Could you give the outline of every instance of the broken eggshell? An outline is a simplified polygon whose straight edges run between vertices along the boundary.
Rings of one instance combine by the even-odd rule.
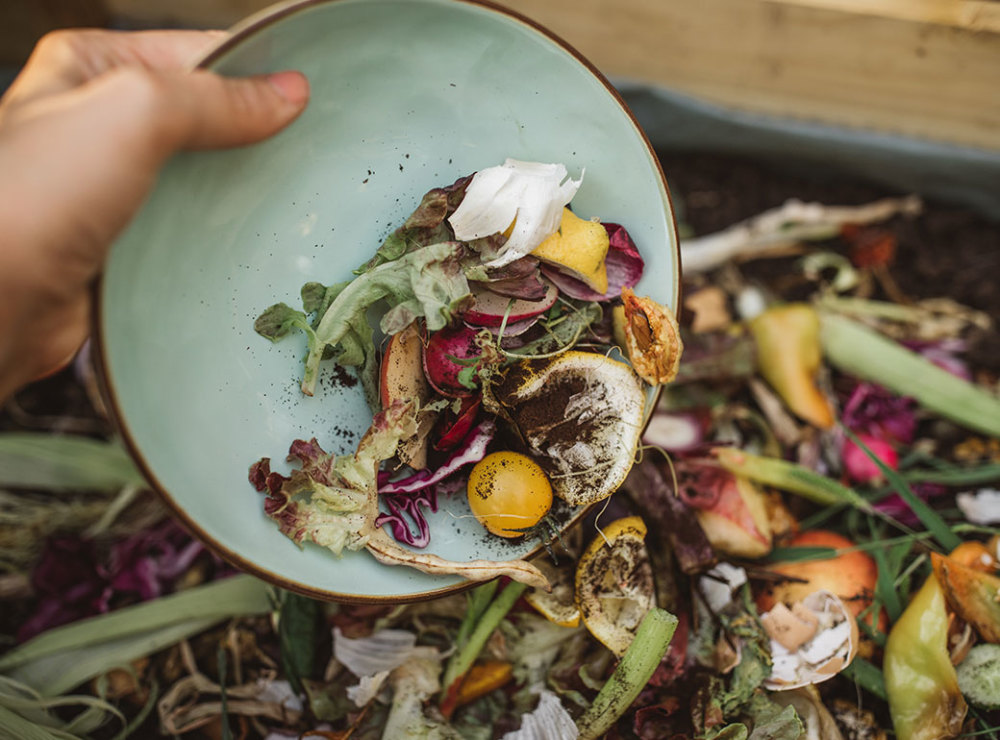
[[[821,590],[810,594],[790,608],[781,602],[760,618],[771,640],[772,674],[762,683],[766,688],[774,691],[793,689],[822,682],[834,676],[851,663],[858,649],[859,635],[856,621],[841,599],[829,591]]]

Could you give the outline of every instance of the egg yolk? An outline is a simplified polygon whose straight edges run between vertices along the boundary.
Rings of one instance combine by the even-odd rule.
[[[514,538],[524,534],[523,530],[537,524],[548,512],[552,504],[552,488],[542,468],[528,456],[514,452],[503,451],[489,454],[476,464],[471,471],[467,487],[467,495],[471,511],[487,530],[501,537]]]

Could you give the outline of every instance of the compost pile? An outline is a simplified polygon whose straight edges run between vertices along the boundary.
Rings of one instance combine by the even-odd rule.
[[[189,537],[148,489],[115,438],[96,393],[88,359],[17,394],[0,416],[0,625],[0,733],[18,737],[367,738],[750,738],[757,740],[986,737],[1000,732],[1000,363],[997,225],[958,207],[887,192],[868,184],[788,175],[749,161],[694,155],[664,155],[663,164],[679,213],[684,253],[682,327],[685,349],[677,379],[665,389],[624,487],[534,561],[554,586],[550,594],[500,579],[439,600],[394,607],[326,604],[277,589],[235,571]]]

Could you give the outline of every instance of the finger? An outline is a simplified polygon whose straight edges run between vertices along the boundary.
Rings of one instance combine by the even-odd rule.
[[[228,35],[225,31],[159,31],[125,32],[96,29],[54,31],[44,36],[36,46],[24,69],[11,86],[2,102],[5,106],[20,105],[37,98],[74,88],[114,68],[125,66],[135,66],[150,70],[181,70],[187,68]]]
[[[208,72],[152,73],[125,67],[71,91],[33,104],[10,127],[0,143],[0,172],[20,172],[18,178],[0,178],[0,223],[16,219],[23,234],[42,235],[9,245],[9,259],[20,258],[23,272],[30,273],[34,284],[44,284],[49,273],[58,273],[66,279],[52,288],[70,293],[87,284],[100,268],[106,249],[152,187],[162,163],[179,149],[236,146],[252,143],[279,131],[303,110],[309,91],[304,76],[292,72],[257,78],[227,79]],[[31,244],[41,241],[55,245],[48,253],[16,255],[18,243]],[[52,299],[69,300],[62,293]]]
[[[153,139],[153,149],[165,158],[180,149],[223,148],[251,144],[274,134],[286,126],[302,112],[309,98],[308,80],[301,73],[290,71],[248,78],[227,78],[205,71],[196,71],[189,73],[157,74],[152,93],[155,99],[139,113],[153,117],[147,122]]]

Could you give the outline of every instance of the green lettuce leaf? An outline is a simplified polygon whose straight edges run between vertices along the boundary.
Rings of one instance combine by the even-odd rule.
[[[386,334],[397,333],[417,318],[424,317],[430,332],[442,328],[472,299],[470,290],[460,262],[465,248],[458,242],[443,242],[415,250],[391,262],[387,262],[360,275],[340,290],[319,317],[314,329],[315,339],[310,345],[302,382],[302,392],[312,396],[318,376],[319,364],[327,347],[334,347],[342,355],[345,350],[342,342],[353,332],[354,336],[347,344],[355,343],[348,359],[362,366],[376,355],[365,313],[369,307],[385,298],[391,308],[382,317],[380,328]],[[302,328],[301,323],[294,320],[285,320],[295,327]],[[366,359],[357,363],[360,356]]]
[[[464,246],[457,242],[442,242],[414,250],[394,260],[376,266],[351,281],[325,286],[315,282],[307,283],[302,290],[303,311],[297,310],[281,302],[270,307],[255,320],[255,331],[275,342],[297,329],[306,333],[308,350],[302,384],[302,392],[312,396],[317,381],[320,360],[332,358],[344,367],[360,367],[360,376],[370,403],[377,409],[377,358],[373,330],[367,319],[368,308],[385,299],[389,306],[379,325],[384,334],[396,334],[418,318],[424,318],[430,332],[442,328],[473,299],[463,267]],[[316,314],[313,323],[308,320],[308,313]]]
[[[403,224],[386,238],[371,260],[361,267],[355,274],[361,274],[387,262],[391,262],[416,249],[438,243],[453,240],[454,235],[446,220],[456,209],[464,197],[467,185],[472,179],[471,175],[459,179],[450,186],[432,189],[424,195],[419,205]]]

